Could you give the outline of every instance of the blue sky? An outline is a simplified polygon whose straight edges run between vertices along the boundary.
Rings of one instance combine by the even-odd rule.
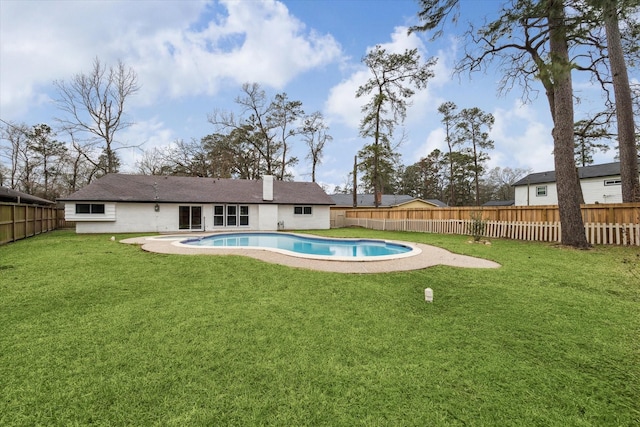
[[[334,140],[326,148],[323,162],[317,170],[318,181],[329,187],[345,184],[354,156],[366,141],[359,137],[360,107],[366,100],[354,98],[356,90],[369,76],[360,59],[378,43],[392,51],[402,52],[407,48],[418,48],[423,57],[439,57],[434,76],[426,89],[415,95],[405,123],[407,139],[399,148],[405,166],[414,163],[436,148],[444,148],[444,134],[436,108],[444,101],[454,101],[460,109],[478,107],[495,115],[496,122],[490,136],[496,143],[488,166],[546,170],[553,169],[551,121],[544,93],[530,104],[522,105],[519,88],[504,97],[497,97],[497,73],[452,76],[451,68],[462,52],[461,42],[455,38],[469,20],[479,24],[503,2],[490,0],[463,0],[461,22],[434,43],[426,34],[407,35],[407,26],[415,24],[418,5],[415,0],[326,0],[112,1],[0,0],[0,119],[7,121],[54,124],[53,118],[60,114],[51,101],[56,97],[52,81],[69,79],[76,73],[89,72],[95,56],[108,65],[120,59],[137,72],[141,89],[127,106],[128,117],[135,125],[120,133],[119,141],[130,146],[144,143],[143,149],[169,145],[178,139],[198,139],[214,131],[206,116],[215,109],[233,111],[243,82],[258,82],[270,96],[285,91],[290,99],[302,101],[305,112],[322,111]],[[576,113],[599,109],[599,93],[589,82],[575,77],[575,88],[583,99]],[[293,150],[301,161],[293,170],[296,180],[310,180],[310,166],[304,159],[306,152],[301,142]],[[124,172],[134,172],[139,152],[131,148],[120,152]],[[596,157],[598,162],[613,161],[614,151]]]

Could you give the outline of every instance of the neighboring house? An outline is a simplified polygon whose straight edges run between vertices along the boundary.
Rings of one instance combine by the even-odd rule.
[[[22,204],[45,205],[54,205],[55,202],[31,195],[15,190],[5,187],[0,186],[0,202],[4,202]]]
[[[380,195],[380,201],[379,208],[392,209],[430,209],[448,206],[444,203],[435,199],[424,200],[407,195]],[[353,204],[353,194],[334,194],[330,196],[333,200],[335,205],[331,207],[331,228],[339,228],[345,226],[346,210],[354,209]],[[375,208],[375,200],[373,194],[357,194],[357,205],[356,209],[370,209]]]
[[[65,203],[65,220],[76,222],[76,233],[153,232],[236,230],[319,229],[328,229],[330,225],[330,206],[333,202],[317,183],[275,181],[272,176],[265,176],[263,180],[245,180],[166,176],[108,174],[69,196],[59,200]]]
[[[579,167],[578,171],[585,204],[606,203],[622,203],[620,168],[620,162],[603,164]],[[558,203],[555,170],[531,174],[513,184],[515,188],[515,202],[516,206],[539,205],[553,205]]]
[[[381,195],[380,203],[379,207],[383,208],[400,209],[425,208],[446,207],[447,205],[439,200],[435,199],[429,199],[425,200],[406,195]],[[353,208],[353,194],[334,194],[330,196],[333,200],[335,204],[331,209],[346,209]],[[374,194],[357,194],[357,208],[375,208]]]

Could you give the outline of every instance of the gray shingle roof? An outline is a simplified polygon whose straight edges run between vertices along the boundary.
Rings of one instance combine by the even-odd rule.
[[[494,201],[489,201],[483,204],[483,206],[491,207],[494,206],[511,206],[515,205],[515,200],[492,200]]]
[[[415,200],[422,200],[408,195],[382,195],[381,204],[382,207],[388,207],[400,205]],[[353,207],[353,194],[334,194],[330,196],[337,206]],[[373,207],[375,206],[373,194],[357,194],[357,202],[359,207]],[[444,203],[435,199],[429,199],[425,201],[439,207],[443,207],[448,206]]]
[[[296,204],[333,205],[333,201],[322,189],[317,183],[305,182],[290,182],[274,180],[273,197],[273,202],[265,202],[262,197],[263,185],[262,180],[243,180],[188,177],[116,174],[108,174],[60,201],[142,202],[193,203],[233,203],[256,204],[268,203],[275,204]]]
[[[612,162],[603,164],[580,167],[578,169],[580,179],[612,176],[616,176],[620,175],[620,162]],[[556,181],[555,171],[550,171],[533,173],[514,183],[513,186],[519,186],[531,184],[551,183]]]

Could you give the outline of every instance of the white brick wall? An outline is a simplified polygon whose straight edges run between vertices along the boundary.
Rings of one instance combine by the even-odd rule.
[[[67,203],[65,207],[65,218],[69,221],[76,221],[76,233],[118,233],[141,232],[173,232],[184,231],[179,229],[179,206],[202,206],[203,225],[206,231],[221,230],[277,230],[279,220],[283,221],[286,229],[328,229],[330,225],[329,206],[313,206],[312,215],[294,215],[294,205],[249,205],[249,226],[219,227],[213,227],[213,204],[173,204],[161,203],[159,211],[155,211],[153,203],[105,203],[105,214],[75,214],[75,203]]]

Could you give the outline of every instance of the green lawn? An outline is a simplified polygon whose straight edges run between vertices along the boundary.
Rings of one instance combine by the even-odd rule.
[[[386,233],[356,228],[317,232],[324,235],[377,237],[433,244],[460,253],[492,259],[504,265],[499,269],[465,269],[440,266],[420,271],[367,275],[353,275],[299,270],[236,256],[182,256],[145,253],[135,246],[110,241],[108,235],[78,236],[70,232],[54,232],[0,247],[0,425],[109,425],[216,426],[220,425],[337,426],[636,426],[640,424],[640,249],[611,247],[580,251],[549,245],[496,239],[491,246],[468,244],[467,237],[412,233]],[[434,288],[434,304],[424,303],[424,287]]]

